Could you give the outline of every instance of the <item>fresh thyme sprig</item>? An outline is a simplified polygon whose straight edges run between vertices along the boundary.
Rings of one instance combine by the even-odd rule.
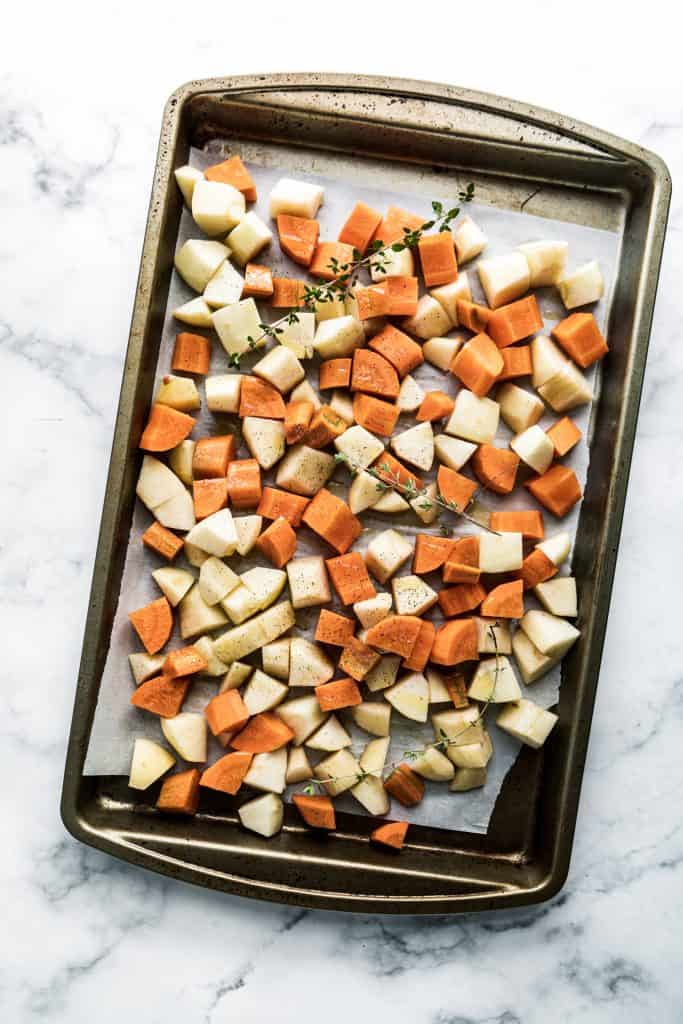
[[[302,296],[302,306],[312,312],[318,304],[345,298],[357,282],[361,270],[373,266],[378,271],[385,271],[390,259],[390,253],[396,253],[416,247],[424,233],[434,228],[439,232],[450,231],[452,222],[460,212],[460,208],[456,207],[446,210],[441,202],[432,201],[433,217],[416,229],[403,228],[403,238],[391,243],[385,243],[380,240],[373,241],[365,254],[354,248],[350,262],[340,263],[335,257],[331,257],[329,266],[335,278],[327,282],[321,281],[316,284],[305,284]],[[259,323],[260,333],[256,338],[248,337],[249,349],[253,350],[266,336],[276,341],[286,326],[298,322],[297,313],[291,312],[271,324]],[[460,202],[470,202],[474,197],[474,184],[470,183],[459,194]],[[236,353],[230,356],[229,365],[239,368],[242,353]]]

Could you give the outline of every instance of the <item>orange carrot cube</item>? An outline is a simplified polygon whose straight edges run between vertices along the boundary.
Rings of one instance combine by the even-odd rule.
[[[142,543],[160,555],[168,561],[172,561],[177,555],[184,545],[184,541],[159,523],[155,521],[141,536]]]
[[[297,546],[297,536],[289,523],[283,516],[272,522],[259,537],[256,542],[256,546],[269,560],[277,569],[281,569],[295,554]]]
[[[568,467],[561,465],[555,465],[542,475],[524,484],[537,500],[554,515],[559,518],[564,517],[582,497],[582,491],[575,473]]]
[[[570,417],[566,416],[559,420],[546,431],[553,444],[557,456],[562,457],[568,453],[580,440],[582,435],[580,430]]]
[[[392,365],[400,377],[404,377],[423,363],[424,359],[421,346],[410,338],[409,336],[392,325],[388,324],[376,335],[369,342],[369,348],[380,355]]]
[[[435,234],[422,236],[418,243],[418,248],[425,286],[429,288],[449,283],[455,281],[458,276],[458,269],[453,236],[450,231],[445,231]]]
[[[580,366],[585,369],[608,353],[608,347],[606,341],[600,330],[592,313],[578,313],[571,314],[557,325],[551,332],[553,337],[569,356]]]
[[[358,202],[344,224],[338,236],[338,241],[350,246],[362,255],[364,255],[374,235],[382,220],[382,215],[362,202]]]
[[[295,262],[306,267],[310,266],[319,237],[319,223],[315,220],[281,213],[277,218],[277,227],[281,249]]]
[[[175,371],[204,375],[208,373],[210,362],[210,343],[208,339],[200,335],[181,331],[176,337],[172,359],[171,368]]]
[[[242,292],[242,298],[252,297],[257,298],[268,298],[272,296],[274,290],[272,273],[269,267],[252,263],[248,263],[245,269],[244,284]]]

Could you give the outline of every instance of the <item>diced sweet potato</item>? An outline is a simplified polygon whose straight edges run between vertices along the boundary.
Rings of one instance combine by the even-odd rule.
[[[274,520],[281,516],[288,520],[291,526],[297,529],[301,524],[303,515],[310,502],[310,499],[271,487],[265,487],[257,508],[257,513],[265,518]]]
[[[383,846],[398,850],[402,850],[409,825],[406,821],[400,822],[389,822],[373,830],[371,834],[371,840]]]
[[[380,659],[380,655],[368,645],[357,638],[353,636],[344,647],[339,662],[339,669],[346,673],[354,679],[360,681],[374,668]]]
[[[140,439],[139,446],[143,451],[158,452],[168,451],[178,445],[189,436],[196,422],[194,418],[169,406],[158,403],[153,403],[146,426]]]
[[[481,616],[489,618],[521,619],[524,613],[523,590],[523,580],[515,580],[499,585],[491,590],[481,605]]]
[[[144,545],[153,550],[168,561],[172,561],[183,547],[184,543],[182,539],[177,536],[159,523],[155,521],[142,535],[141,539]]]
[[[227,474],[229,464],[235,458],[237,445],[234,435],[229,434],[198,439],[194,447],[192,459],[192,475],[195,480],[220,478],[224,479]]]
[[[445,617],[457,616],[465,612],[470,611],[478,607],[486,597],[486,590],[478,583],[463,583],[441,590],[438,595],[439,604]]]
[[[180,772],[178,772],[166,778],[163,783],[156,804],[157,809],[170,813],[194,815],[198,809],[200,772],[196,767]]]
[[[389,361],[377,352],[366,349],[356,349],[353,356],[351,379],[351,390],[364,392],[387,399],[395,399],[398,395],[400,386],[397,372]]]
[[[362,524],[343,501],[323,487],[313,498],[304,513],[302,519],[305,524],[322,538],[340,554],[345,554],[362,531]]]
[[[453,619],[438,627],[430,658],[433,663],[446,666],[451,666],[465,662],[479,659],[476,624],[474,618]]]
[[[223,182],[231,185],[243,194],[247,202],[254,202],[257,198],[257,192],[255,184],[251,175],[238,155],[234,155],[226,160],[205,170],[204,175],[207,180]]]
[[[477,489],[477,483],[446,466],[440,465],[437,474],[437,486],[442,499],[446,502],[456,511],[465,511]]]
[[[443,580],[447,583],[476,584],[480,578],[479,561],[479,536],[468,536],[457,539],[454,543],[452,550],[443,566]]]
[[[319,373],[319,386],[320,390],[343,388],[348,387],[350,383],[352,362],[351,358],[337,358],[324,361],[320,364]]]
[[[271,385],[257,377],[251,376],[244,376],[241,381],[239,414],[240,418],[249,417],[256,417],[285,420],[285,403],[280,393]]]
[[[459,324],[472,331],[476,334],[486,331],[488,323],[493,311],[485,307],[463,299],[456,300],[456,311]]]
[[[539,583],[544,582],[553,577],[557,574],[558,568],[544,552],[536,548],[524,559],[519,575],[523,583],[525,589],[531,589]]]
[[[382,215],[364,203],[359,201],[354,208],[344,224],[337,239],[356,250],[362,255],[364,255],[374,235],[382,220]]]
[[[280,517],[271,523],[256,541],[256,546],[276,568],[281,569],[294,556],[297,546],[297,535],[286,518]]]
[[[582,435],[580,430],[570,417],[566,416],[559,420],[545,431],[553,444],[557,456],[562,457],[568,453],[580,440]]]
[[[538,510],[502,510],[498,511],[492,510],[490,516],[489,527],[496,532],[520,532],[524,538],[539,541],[544,539],[544,525],[542,513]]]
[[[383,283],[387,306],[386,315],[391,316],[412,317],[417,313],[419,291],[417,278],[410,276],[389,276]]]
[[[210,729],[214,736],[218,736],[221,732],[239,730],[248,722],[249,718],[248,710],[238,690],[232,689],[219,694],[210,701],[203,710]]]
[[[432,422],[450,416],[453,411],[455,403],[453,399],[447,394],[440,390],[427,392],[416,414],[416,419],[421,422]]]
[[[476,335],[463,345],[454,358],[450,367],[451,371],[465,386],[480,398],[485,397],[495,383],[504,366],[503,359],[495,342],[486,334],[482,332]]]
[[[424,359],[421,346],[410,338],[409,336],[392,325],[388,324],[376,335],[369,342],[369,348],[379,354],[392,365],[400,377],[404,377],[423,363]]]
[[[254,753],[266,753],[279,749],[284,746],[294,738],[294,733],[274,712],[264,712],[253,717],[244,728],[231,741],[231,746],[238,750]],[[226,691],[231,694],[237,691]]]
[[[273,294],[274,287],[272,273],[269,267],[251,263],[247,263],[244,274],[244,284],[241,297],[244,298],[252,297],[257,298],[270,298]]]
[[[503,360],[503,368],[498,376],[497,381],[502,382],[526,376],[531,376],[533,369],[531,355],[531,349],[529,345],[516,345],[501,350],[501,356]]]
[[[409,807],[413,806],[420,802],[424,795],[425,781],[405,763],[400,763],[385,781],[384,785],[387,792],[404,806]]]
[[[221,479],[203,479],[193,481],[193,501],[195,518],[199,521],[226,507],[228,502],[228,482],[226,477]]]
[[[277,277],[273,277],[273,292],[270,305],[274,308],[302,308],[305,303],[304,301],[306,282],[300,279]]]
[[[446,284],[455,281],[458,276],[458,269],[453,236],[450,231],[443,231],[436,234],[424,235],[419,239],[418,248],[425,287],[430,288]]]
[[[202,671],[207,667],[207,660],[192,644],[185,647],[169,652],[162,666],[162,674],[168,678],[173,678],[189,676]]]
[[[501,349],[530,336],[543,329],[543,322],[535,295],[530,295],[511,303],[499,307],[490,314],[487,325],[487,333]]]
[[[181,710],[190,682],[189,678],[170,678],[162,674],[142,683],[131,696],[130,703],[134,706],[164,718],[171,718],[176,716]]]
[[[391,485],[399,484],[399,488],[422,489],[423,483],[422,479],[413,472],[409,470],[397,459],[385,450],[373,464],[373,469],[381,480]]]
[[[348,423],[328,405],[323,405],[315,411],[310,422],[304,441],[309,448],[321,449],[330,444],[347,429]]]
[[[320,612],[315,634],[315,641],[341,647],[346,646],[354,636],[355,630],[355,624],[353,620],[323,608]]]
[[[325,241],[317,243],[309,269],[311,275],[325,281],[332,281],[345,272],[353,260],[353,248],[345,243],[330,241]]]
[[[471,459],[472,469],[482,485],[495,493],[502,494],[509,494],[515,488],[517,470],[519,465],[519,456],[514,452],[508,449],[498,448],[490,444],[481,444],[477,449]]]
[[[277,227],[281,249],[295,262],[306,267],[310,266],[319,237],[319,223],[315,220],[281,213],[277,218]]]
[[[252,508],[259,505],[262,497],[261,474],[260,467],[256,459],[233,460],[228,467],[227,478],[227,487],[231,505],[236,509],[243,509]]]
[[[559,518],[563,518],[582,497],[582,491],[575,473],[568,467],[561,465],[555,465],[542,475],[524,484],[537,500],[554,515]]]
[[[239,790],[245,777],[249,770],[253,756],[250,752],[236,751],[223,756],[201,773],[200,785],[205,787],[231,795],[235,795]]]
[[[423,620],[417,638],[410,656],[403,661],[403,667],[412,671],[422,672],[429,660],[436,633],[436,628],[433,622],[427,620]]]
[[[350,552],[335,558],[327,559],[326,564],[329,575],[343,605],[349,605],[376,596],[376,590],[369,577],[365,563],[359,552]]]
[[[453,539],[427,534],[419,534],[416,536],[412,570],[414,574],[423,575],[441,568],[448,559],[455,543]]]
[[[171,366],[172,370],[200,375],[206,375],[209,370],[211,349],[209,340],[203,336],[187,332],[180,332],[176,337]]]
[[[320,795],[292,794],[292,800],[308,827],[331,830],[336,827],[334,807],[330,796]]]
[[[378,648],[384,652],[397,654],[406,659],[410,658],[421,630],[422,620],[416,616],[400,615],[393,615],[379,622],[368,630],[366,636],[366,641],[368,645]]]
[[[397,406],[364,393],[358,393],[354,396],[353,405],[353,415],[357,423],[373,433],[387,437],[391,436],[398,420],[399,410]]]
[[[314,412],[314,405],[308,401],[296,401],[287,403],[285,410],[284,427],[286,444],[291,445],[301,442],[306,435]]]
[[[356,706],[362,702],[362,697],[356,681],[351,678],[342,678],[315,687],[315,692],[321,711],[326,713],[348,707]]]
[[[598,326],[593,314],[577,312],[571,314],[554,327],[551,333],[553,337],[569,356],[580,366],[585,369],[608,353],[608,346]]]
[[[148,654],[155,654],[164,647],[170,637],[173,626],[173,618],[171,606],[165,597],[161,597],[129,614],[129,619],[145,648]]]

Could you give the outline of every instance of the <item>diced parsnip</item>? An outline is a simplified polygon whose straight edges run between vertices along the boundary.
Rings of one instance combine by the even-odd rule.
[[[409,374],[403,378],[401,383],[398,397],[396,403],[401,412],[415,412],[421,405],[425,395],[424,391],[416,380]]]
[[[499,712],[496,723],[499,727],[523,743],[537,750],[542,746],[558,720],[557,715],[540,707],[530,700],[523,699],[514,704],[510,704]]]
[[[191,494],[184,489],[161,504],[154,509],[154,514],[161,525],[171,529],[183,531],[190,531],[195,525],[194,507]]]
[[[313,340],[313,347],[321,359],[347,357],[358,347],[363,344],[365,337],[362,324],[351,316],[346,315],[318,323]]]
[[[543,611],[533,609],[526,612],[520,622],[520,626],[538,650],[551,657],[557,656],[562,657],[573,645],[580,635],[579,630],[564,619]]]
[[[354,422],[353,405],[352,401],[348,393],[340,390],[335,390],[332,394],[329,404],[330,408],[349,425]]]
[[[417,496],[410,501],[410,505],[418,517],[424,524],[429,525],[433,523],[439,516],[439,507],[436,501],[438,494],[438,488],[436,482],[432,482],[426,485],[425,493]]]
[[[253,672],[253,667],[249,664],[238,661],[234,661],[230,666],[223,679],[219,691],[221,693],[231,689],[237,689],[243,685]]]
[[[303,496],[313,496],[324,486],[335,470],[335,461],[333,456],[326,452],[311,448],[302,443],[291,447],[279,465],[276,480],[277,486]]]
[[[440,751],[432,746],[426,746],[418,757],[410,761],[410,768],[423,777],[433,781],[450,781],[454,776],[455,771],[453,763]]]
[[[480,260],[476,267],[489,306],[494,309],[511,302],[525,294],[530,286],[530,272],[526,257],[520,252],[511,252],[501,256]]]
[[[550,657],[541,653],[534,645],[523,630],[517,629],[512,638],[512,648],[515,659],[524,683],[528,686],[541,678],[555,666],[560,659],[556,657]]]
[[[254,754],[247,773],[243,781],[245,785],[268,793],[281,794],[284,790],[286,782],[287,760],[287,749],[284,747],[271,752]]]
[[[212,314],[212,322],[225,351],[230,355],[241,355],[256,347],[262,347],[265,343],[265,338],[260,328],[260,316],[254,299],[250,297],[221,308]]]
[[[192,528],[187,537],[188,542],[193,544],[212,555],[222,558],[234,553],[237,545],[237,537],[231,513],[229,509],[223,509],[208,516]]]
[[[283,701],[288,692],[288,686],[257,668],[253,673],[242,695],[245,704],[250,715],[255,715],[274,708]]]
[[[284,638],[265,645],[261,651],[262,663],[263,671],[281,680],[288,680],[290,667],[290,650],[291,638]]]
[[[511,654],[511,635],[509,625],[506,621],[476,617],[475,622],[477,630],[477,645],[479,654]]]
[[[460,470],[468,461],[477,449],[477,445],[446,434],[439,434],[434,439],[436,458],[444,465],[456,471]]]
[[[532,386],[537,389],[559,373],[564,367],[568,361],[557,345],[548,337],[544,335],[538,335],[531,340],[530,345],[533,371],[532,376]]]
[[[265,380],[282,393],[286,394],[297,384],[305,378],[305,371],[299,360],[291,350],[280,345],[272,349],[252,367],[252,371],[254,375]]]
[[[240,556],[244,556],[249,553],[252,549],[261,532],[262,524],[262,517],[258,515],[243,516],[234,517],[233,521],[238,538],[236,551]]]
[[[450,337],[434,337],[426,341],[423,345],[422,349],[425,360],[445,372],[448,371],[453,360],[464,343],[464,336],[459,335]]]
[[[161,672],[161,668],[165,660],[166,655],[162,653],[158,655],[150,655],[145,652],[136,652],[128,655],[129,664],[135,681],[137,685],[154,676]]]
[[[335,752],[351,746],[352,741],[350,736],[333,713],[322,726],[311,736],[306,741],[306,746],[312,749],[328,752]]]
[[[565,307],[571,309],[597,301],[604,295],[604,280],[597,261],[590,261],[568,274],[564,274],[556,283]]]
[[[284,601],[255,616],[247,622],[228,630],[216,639],[214,649],[217,656],[227,664],[240,660],[267,643],[271,642],[284,633],[296,623],[294,612],[290,601]]]
[[[357,726],[372,735],[379,737],[388,737],[390,733],[391,706],[383,702],[375,701],[365,701],[351,708],[351,716]]]
[[[248,262],[252,261],[257,254],[271,242],[273,235],[269,228],[254,212],[250,211],[244,215],[226,238],[226,243],[231,250],[232,256],[240,266],[245,266]]]
[[[378,534],[370,543],[365,553],[365,559],[368,569],[382,585],[412,556],[413,546],[407,539],[395,530],[389,529]]]
[[[419,338],[426,340],[444,335],[455,325],[441,303],[430,294],[425,294],[419,299],[416,313],[411,317],[403,319],[402,325],[405,330]]]
[[[471,699],[484,702],[503,703],[520,699],[521,691],[509,659],[503,655],[480,661],[478,665],[468,690],[468,695]]]
[[[374,776],[367,776],[351,788],[351,794],[372,816],[383,817],[389,812],[390,800],[385,788],[381,779]]]
[[[391,582],[394,602],[397,614],[421,616],[437,602],[438,594],[419,576],[411,575],[392,578]]]
[[[169,452],[169,465],[172,470],[187,486],[191,486],[193,481],[192,464],[196,442],[187,438]]]
[[[425,676],[418,672],[413,672],[405,676],[392,686],[384,691],[384,697],[397,711],[405,717],[418,722],[426,722],[429,708],[429,687]]]
[[[244,285],[244,279],[227,259],[217,270],[204,289],[203,298],[212,309],[220,308],[238,302],[241,296]]]
[[[391,441],[391,447],[399,458],[420,469],[427,471],[431,469],[434,458],[434,437],[431,422],[422,422],[394,436]]]
[[[447,710],[436,712],[432,715],[432,723],[436,740],[448,742],[447,755],[452,746],[472,744],[482,742],[484,735],[484,731],[478,707],[473,706],[460,710]]]
[[[506,424],[515,434],[519,434],[539,421],[545,410],[543,403],[536,395],[512,383],[505,383],[499,389],[497,395],[501,416]]]
[[[544,240],[521,244],[518,248],[523,254],[527,260],[530,274],[530,287],[534,288],[556,284],[563,274],[565,269],[568,251],[568,242]]]
[[[513,437],[510,442],[510,447],[520,458],[524,463],[540,474],[544,474],[553,461],[555,452],[552,441],[541,427],[536,424]]]
[[[487,768],[456,768],[454,777],[449,787],[450,792],[466,792],[476,788],[481,788],[486,784],[487,776]]]
[[[286,566],[292,603],[295,609],[300,609],[328,603],[331,599],[331,595],[327,573],[323,558],[319,556],[307,556],[290,560]]]
[[[312,778],[312,769],[305,750],[303,747],[293,747],[289,748],[285,780],[287,785],[297,784]]]
[[[251,454],[257,461],[262,469],[268,470],[280,460],[284,454],[286,449],[285,433],[282,421],[258,417],[245,417],[242,422],[242,430],[243,438]]]
[[[202,763],[206,761],[207,755],[207,720],[203,713],[183,712],[171,718],[160,718],[161,728],[165,738],[182,759],[191,763]]]
[[[177,762],[173,755],[159,744],[149,739],[138,737],[134,743],[128,784],[131,789],[146,790]]]
[[[488,732],[484,731],[483,739],[477,743],[449,747],[449,758],[456,767],[460,768],[481,769],[486,767],[491,758],[493,751],[492,743]]]
[[[284,814],[284,806],[279,796],[273,793],[268,793],[242,805],[238,810],[238,815],[243,827],[267,838],[269,838],[281,830]]]
[[[172,316],[177,320],[192,326],[197,326],[207,328],[212,326],[212,322],[211,318],[212,310],[201,295],[182,304],[172,311]]]
[[[226,674],[228,667],[216,657],[213,648],[213,641],[207,636],[203,636],[195,641],[193,645],[207,663],[201,674],[213,677],[221,676]]]
[[[289,397],[289,402],[310,402],[316,410],[320,409],[322,404],[319,396],[308,380],[304,380],[294,388]]]
[[[226,183],[202,179],[196,182],[192,198],[192,215],[195,222],[207,235],[225,234],[238,224],[245,214],[246,205],[244,197],[236,188]]]
[[[569,556],[571,549],[571,540],[570,535],[566,532],[562,532],[549,537],[535,546],[544,553],[549,560],[559,567],[566,561]]]
[[[297,697],[278,706],[276,714],[287,724],[294,734],[293,743],[295,747],[300,747],[308,737],[314,733],[326,719],[320,708],[316,695],[308,695],[303,697]]]
[[[380,256],[371,259],[370,263],[371,271],[372,282],[380,282],[388,277],[412,277],[415,269],[413,253],[407,248],[399,252],[395,252],[391,250],[384,251]]]
[[[453,237],[455,245],[458,264],[465,263],[481,254],[488,242],[487,236],[469,216],[463,216],[456,224]]]
[[[151,512],[178,493],[186,493],[181,480],[161,461],[149,455],[145,454],[136,487],[136,495]]]
[[[201,596],[199,586],[195,585],[188,591],[179,604],[179,619],[180,635],[183,640],[202,635],[226,624],[228,620],[221,607],[207,605]]]
[[[472,298],[468,276],[466,272],[460,272],[456,280],[447,284],[430,289],[430,293],[442,306],[450,319],[453,326],[458,326],[457,305],[458,298],[470,302]]]
[[[355,514],[375,505],[382,496],[382,490],[376,478],[364,470],[360,470],[354,476],[348,492],[348,502],[350,510]]]
[[[242,374],[235,373],[211,376],[205,379],[205,390],[208,409],[213,412],[230,413],[236,414],[239,409]]]
[[[183,412],[190,412],[200,408],[201,402],[194,379],[166,374],[159,383],[154,401]]]
[[[514,532],[499,534],[481,532],[479,536],[479,569],[485,573],[493,573],[510,572],[521,568],[523,559],[523,541],[521,533]]]
[[[152,577],[168,600],[172,607],[176,607],[195,582],[195,577],[188,571],[172,567],[162,567],[152,572]]]
[[[557,373],[538,388],[539,394],[555,412],[567,412],[592,400],[592,390],[584,374],[572,363],[568,361]]]
[[[392,606],[392,599],[389,593],[379,592],[372,598],[357,602],[353,606],[353,610],[364,629],[368,629],[384,619],[390,614]]]
[[[203,172],[188,165],[183,166],[175,169],[174,173],[175,179],[183,196],[186,205],[191,209],[192,201],[192,197],[196,183],[204,178]]]
[[[574,577],[568,576],[564,577],[557,577],[538,584],[534,588],[534,592],[546,611],[556,616],[567,617],[577,617],[578,611],[576,581]]]
[[[468,390],[463,388],[459,392],[455,400],[455,406],[445,429],[446,433],[479,444],[489,443],[493,441],[498,427],[500,409],[498,403],[487,397],[478,397]]]
[[[289,687],[314,687],[328,682],[334,676],[334,664],[319,645],[301,637],[294,637],[290,642]]]
[[[240,584],[240,577],[221,559],[211,555],[203,564],[200,569],[199,582],[199,587],[202,597],[207,604],[214,605],[221,601]]]
[[[280,214],[286,214],[311,219],[315,218],[324,196],[324,189],[319,185],[294,179],[282,178],[276,184],[271,191],[269,199],[269,211],[271,218],[275,218]]]
[[[371,692],[376,692],[386,689],[394,684],[396,680],[401,662],[401,658],[395,655],[386,655],[381,657],[379,662],[365,675],[364,683]]]
[[[315,776],[322,781],[325,789],[330,796],[337,796],[356,785],[361,771],[358,761],[349,750],[345,748],[320,761],[314,768]]]
[[[229,249],[220,242],[200,239],[191,239],[186,241],[176,253],[174,262],[175,268],[186,283],[197,292],[203,292],[209,281],[229,255]]]
[[[364,749],[359,759],[361,769],[365,772],[377,774],[382,773],[390,747],[390,736],[370,740]]]
[[[345,455],[352,466],[366,469],[384,450],[384,445],[377,437],[359,425],[353,425],[337,438],[334,443],[336,450]]]

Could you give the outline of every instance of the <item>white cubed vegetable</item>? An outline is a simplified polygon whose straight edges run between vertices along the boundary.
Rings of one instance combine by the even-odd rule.
[[[128,655],[129,664],[136,684],[138,685],[150,678],[161,673],[166,654],[154,655],[150,655],[145,652],[136,652]]]
[[[397,614],[420,616],[436,604],[438,597],[437,593],[419,576],[415,575],[393,577],[392,582],[393,599]]]
[[[244,285],[244,279],[227,259],[215,273],[204,289],[203,298],[209,306],[215,309],[238,302],[241,296]]]
[[[192,216],[199,227],[208,235],[216,235],[225,234],[238,224],[245,214],[246,206],[243,194],[233,186],[223,182],[211,181],[203,179],[196,182],[192,198]]]
[[[250,297],[217,310],[212,316],[213,325],[226,352],[230,355],[241,355],[255,347],[262,347],[265,343],[260,326],[260,317],[254,298]]]
[[[254,546],[261,532],[262,524],[262,517],[259,515],[234,517],[233,521],[237,535],[238,541],[236,550],[239,555],[244,556],[248,554]]]
[[[321,727],[311,736],[306,741],[306,745],[311,749],[328,752],[335,752],[351,746],[352,742],[351,737],[333,713]]]
[[[568,361],[564,354],[550,338],[544,335],[538,335],[530,341],[530,347],[532,362],[532,384],[534,388],[539,388],[562,370]]]
[[[530,274],[530,287],[534,288],[556,284],[563,274],[565,269],[568,251],[568,243],[563,241],[544,240],[521,244],[518,248],[523,254],[527,260]]]
[[[382,532],[372,539],[365,553],[365,561],[369,570],[381,584],[385,583],[413,554],[413,545],[396,530],[390,529]]]
[[[434,439],[435,450],[436,456],[440,463],[458,472],[466,464],[477,449],[476,444],[443,434],[439,434]]]
[[[485,573],[497,573],[514,571],[521,568],[523,559],[523,541],[522,534],[518,532],[513,532],[497,534],[482,532],[479,537],[479,569]]]
[[[482,260],[476,265],[482,287],[485,293],[488,304],[493,310],[522,297],[530,288],[530,273],[526,257],[521,252],[511,252],[501,256]]]
[[[267,470],[282,458],[286,449],[286,444],[284,426],[282,421],[258,417],[245,417],[242,422],[242,435],[251,455],[256,459],[262,469]]]
[[[371,692],[375,692],[386,689],[395,683],[401,662],[401,658],[395,655],[386,655],[381,657],[379,662],[367,673],[364,679],[364,683]]]
[[[236,373],[224,374],[207,377],[205,381],[205,390],[208,409],[212,412],[216,412],[236,414],[239,410],[241,386],[243,375]]]
[[[405,676],[392,686],[384,690],[383,694],[387,701],[401,714],[405,717],[418,722],[426,722],[429,708],[429,686],[424,675],[418,672],[413,672]]]
[[[514,704],[510,704],[499,712],[496,723],[499,727],[523,743],[537,750],[542,746],[558,720],[557,715],[540,707],[530,700],[523,699]]]
[[[359,425],[354,425],[334,440],[334,444],[337,451],[345,455],[351,465],[365,469],[371,465],[384,450],[384,444],[374,435]]]
[[[416,313],[412,317],[404,318],[401,326],[410,333],[421,339],[427,340],[445,335],[454,325],[452,320],[442,304],[430,294],[425,294],[419,299]]]
[[[159,744],[146,738],[137,738],[134,743],[128,784],[131,789],[146,790],[176,763],[174,756]]]
[[[335,670],[334,665],[330,659],[319,645],[310,641],[303,637],[293,637],[290,644],[289,687],[312,687],[324,684],[332,678]]]
[[[323,558],[319,556],[307,556],[290,560],[286,566],[293,608],[298,609],[316,606],[327,603],[331,600],[331,595],[327,573]]]
[[[162,567],[152,572],[152,577],[168,600],[172,607],[176,607],[195,582],[195,577],[188,571],[172,567]]]
[[[268,793],[244,804],[238,809],[238,815],[243,827],[260,835],[269,838],[281,830],[284,814],[284,806],[279,796],[273,793]]]
[[[540,474],[545,473],[553,461],[555,452],[553,443],[544,430],[538,424],[529,427],[510,441],[510,447],[520,458],[524,463]]]
[[[288,686],[256,668],[253,673],[242,695],[245,704],[250,715],[255,715],[274,708],[283,701],[288,692]]]
[[[293,387],[305,378],[305,370],[294,353],[289,349],[280,345],[272,349],[252,367],[252,373],[265,380],[283,394],[291,391]]]
[[[580,635],[580,631],[573,625],[564,619],[544,611],[533,609],[526,612],[520,622],[520,626],[537,649],[543,654],[553,657],[562,657],[573,645]]]
[[[491,443],[495,437],[498,426],[500,409],[498,403],[487,397],[480,398],[468,390],[463,388],[459,392],[455,400],[455,406],[445,429],[446,433],[477,443]]]
[[[353,606],[353,610],[363,628],[368,629],[384,619],[389,615],[392,607],[392,598],[390,594],[382,592],[378,592],[374,597],[357,602]]]
[[[523,630],[517,629],[512,638],[512,648],[515,659],[524,683],[528,686],[541,678],[555,666],[560,659],[556,657],[550,657],[541,653],[531,641]]]
[[[278,329],[277,339],[279,344],[289,350],[299,359],[309,359],[314,355],[313,343],[315,332],[315,315],[311,312],[296,311],[296,319],[281,325]]]
[[[325,789],[330,796],[336,796],[355,786],[358,781],[358,776],[362,774],[359,763],[348,749],[343,749],[322,760],[315,766],[314,771],[317,778],[322,781]]]
[[[512,383],[506,383],[498,390],[497,397],[501,416],[506,424],[515,434],[519,434],[538,422],[545,410],[543,403],[536,395]]]
[[[324,190],[321,186],[311,183],[287,178],[283,178],[278,181],[271,191],[269,201],[269,211],[271,218],[275,218],[280,214],[289,214],[314,220],[323,201]]]
[[[161,718],[160,722],[162,731],[166,739],[183,760],[192,763],[204,763],[207,758],[207,721],[203,713],[183,712],[171,718]]]
[[[432,426],[430,422],[422,422],[394,436],[391,441],[391,447],[399,458],[424,471],[429,471],[433,464],[435,448]]]
[[[499,703],[504,703],[521,699],[521,691],[509,659],[503,655],[481,660],[478,665],[468,690],[468,696],[472,699],[484,702]]]
[[[244,266],[255,258],[257,254],[271,242],[273,235],[269,228],[254,212],[250,211],[243,216],[237,225],[231,230],[225,242],[231,250],[232,256],[239,265]]]
[[[229,255],[229,249],[220,242],[200,239],[190,239],[185,242],[175,254],[174,264],[177,271],[186,283],[197,292],[203,292],[209,281]]]
[[[203,173],[199,170],[188,165],[183,166],[175,169],[174,173],[175,179],[181,191],[186,205],[191,209],[192,203],[192,197],[196,183],[204,179]]]
[[[391,706],[384,702],[372,701],[364,701],[351,708],[351,715],[356,725],[370,734],[379,737],[388,737],[390,733]]]
[[[458,300],[472,301],[472,297],[467,272],[460,272],[456,280],[447,284],[430,289],[430,293],[443,307],[454,327],[458,325],[457,304]]]
[[[352,316],[342,316],[333,319],[322,321],[317,325],[313,341],[313,347],[321,359],[347,357],[364,342],[365,336],[361,323]]]
[[[569,556],[571,549],[571,540],[570,535],[565,531],[548,538],[535,546],[544,553],[548,559],[558,567],[563,564]]]
[[[316,695],[308,695],[290,700],[278,706],[276,714],[287,724],[294,734],[292,743],[296,747],[300,747],[309,736],[314,733],[325,720],[325,716],[320,707]]]
[[[593,396],[591,387],[581,370],[568,360],[558,372],[538,388],[539,394],[555,412],[566,412],[591,401]]]
[[[276,480],[277,486],[303,496],[311,497],[324,487],[327,481],[333,474],[335,467],[334,456],[326,452],[311,448],[303,444],[298,444],[291,447],[279,465]]]
[[[287,749],[284,747],[271,752],[254,754],[247,773],[243,781],[245,785],[267,793],[280,794],[284,791],[286,781],[287,759]]]
[[[192,467],[196,442],[187,438],[174,448],[168,453],[169,465],[172,470],[187,486],[191,486],[193,482],[193,476]]]
[[[199,579],[199,587],[202,597],[207,604],[212,605],[218,604],[240,584],[240,577],[220,558],[211,556],[201,565]]]
[[[457,221],[453,234],[458,264],[464,263],[481,254],[488,242],[487,236],[469,216],[464,216]]]
[[[190,412],[201,408],[201,402],[195,382],[192,378],[175,376],[168,373],[160,380],[154,400],[160,404],[168,406],[182,412]]]
[[[237,537],[230,510],[223,509],[205,518],[194,526],[187,536],[188,542],[193,544],[212,555],[222,558],[235,552],[237,544]]]
[[[194,326],[205,327],[212,327],[212,322],[211,318],[212,310],[201,295],[181,305],[172,311],[172,316],[176,319],[184,323]]]
[[[575,618],[578,614],[577,591],[575,578],[570,576],[564,577],[557,577],[538,584],[534,587],[534,592],[545,610],[556,616]]]
[[[414,275],[414,259],[411,250],[406,248],[397,253],[392,250],[386,250],[376,257],[370,260],[372,282],[380,282],[388,277],[409,277]]]
[[[599,265],[596,261],[590,261],[568,274],[564,274],[556,283],[565,307],[571,309],[598,301],[604,295],[604,280]]]
[[[203,599],[197,584],[188,591],[179,604],[179,621],[180,635],[183,640],[206,634],[226,624],[228,620],[226,615],[218,605],[210,606]]]
[[[282,680],[288,680],[289,676],[291,638],[284,638],[265,645],[261,651],[262,663],[263,671],[270,675]]]
[[[425,397],[424,391],[418,382],[409,374],[403,378],[401,383],[398,397],[396,401],[397,406],[402,413],[413,412],[417,411]]]

